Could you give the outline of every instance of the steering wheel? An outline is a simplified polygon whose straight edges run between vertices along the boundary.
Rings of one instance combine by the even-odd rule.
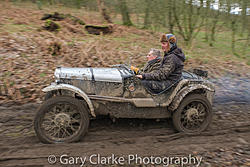
[[[117,64],[115,65],[110,66],[112,67],[119,68],[123,68],[127,70],[129,73],[134,74],[135,74],[133,70],[131,70],[129,66],[126,64]]]

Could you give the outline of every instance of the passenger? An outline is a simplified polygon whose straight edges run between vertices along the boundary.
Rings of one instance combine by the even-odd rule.
[[[177,47],[177,42],[176,37],[172,34],[163,34],[160,39],[161,45],[164,52],[164,56],[161,62],[159,69],[149,73],[144,73],[137,75],[136,76],[141,79],[142,79],[142,84],[151,92],[156,94],[161,92],[169,88],[170,87],[179,80],[182,76],[182,72],[184,64],[185,58],[185,56],[181,49]]]
[[[147,55],[147,59],[148,61],[143,68],[143,69],[140,70],[140,69],[133,66],[131,66],[131,69],[137,74],[150,73],[154,71],[159,69],[161,60],[161,54],[160,50],[152,48],[148,54]]]

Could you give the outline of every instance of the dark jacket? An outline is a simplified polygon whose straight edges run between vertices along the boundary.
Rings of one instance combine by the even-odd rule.
[[[169,88],[181,78],[185,59],[185,56],[181,49],[176,47],[171,50],[167,53],[166,52],[161,62],[160,66],[158,70],[155,70],[149,73],[142,73],[143,79],[142,84],[152,93],[156,94],[160,93]]]
[[[155,80],[162,81],[169,80],[174,81],[179,79],[182,75],[183,65],[184,67],[185,56],[181,49],[176,47],[167,53],[166,52],[161,62],[161,64],[158,70],[154,70],[153,72],[149,73],[143,73],[143,79],[150,80]]]
[[[143,68],[143,69],[139,71],[139,74],[148,73],[152,73],[157,70],[158,70],[161,64],[161,58],[156,58],[152,60],[147,62]]]

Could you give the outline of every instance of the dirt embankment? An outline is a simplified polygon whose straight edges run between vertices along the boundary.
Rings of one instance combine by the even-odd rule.
[[[88,24],[103,24],[96,13],[88,13],[82,10],[78,12],[68,9],[58,9],[36,10],[37,7],[15,6],[8,2],[5,6],[0,2],[0,83],[0,104],[4,104],[9,102],[13,102],[23,104],[30,102],[38,102],[42,100],[43,94],[41,89],[50,84],[53,80],[53,74],[56,66],[76,67],[107,67],[115,64],[119,64],[129,62],[129,57],[131,57],[131,63],[136,66],[142,66],[146,60],[146,55],[151,47],[159,48],[160,46],[158,42],[160,34],[153,32],[132,27],[128,27],[115,24],[113,25],[113,33],[108,35],[92,35],[85,31],[84,25],[75,23],[68,19],[55,21],[61,28],[56,32],[51,32],[41,28],[50,22],[41,19],[45,13],[52,13],[58,11],[59,13],[70,14],[71,19],[74,15]],[[200,60],[193,59],[189,57],[186,61],[185,67],[188,69],[192,67],[201,67],[209,72],[209,76],[214,78],[220,76],[223,72],[228,71],[238,72],[243,75],[250,69],[244,62],[235,62],[229,58],[234,56],[230,54],[228,60],[222,61],[218,59],[218,55],[214,55],[214,59],[210,60],[213,63],[204,63]],[[192,56],[192,52],[185,48],[182,50],[190,52]],[[179,45],[183,47],[180,40]]]

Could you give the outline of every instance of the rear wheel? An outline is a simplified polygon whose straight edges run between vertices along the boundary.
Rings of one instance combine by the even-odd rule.
[[[179,107],[177,109],[173,114],[173,124],[177,131],[182,132],[189,134],[197,134],[205,130],[209,125],[212,119],[212,108],[210,103],[206,98],[205,96],[198,94],[191,94],[184,98]]]
[[[40,141],[44,143],[49,143],[74,142],[80,140],[82,136],[84,136],[87,132],[89,124],[89,115],[88,109],[84,103],[72,97],[66,96],[55,96],[45,101],[38,110],[37,114],[36,114],[34,123],[35,131]]]

